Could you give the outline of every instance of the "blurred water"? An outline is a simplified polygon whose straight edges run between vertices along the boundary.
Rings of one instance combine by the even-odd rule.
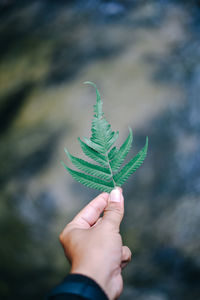
[[[95,92],[81,83],[86,80],[95,81],[99,87],[103,98],[106,117],[116,130],[120,131],[119,143],[127,136],[127,126],[132,126],[134,134],[134,154],[144,144],[145,136],[149,135],[150,143],[148,157],[144,165],[124,186],[126,211],[121,230],[124,242],[133,250],[133,261],[124,272],[125,286],[121,299],[156,300],[180,300],[200,299],[200,262],[199,258],[200,242],[199,236],[200,214],[200,150],[199,133],[200,129],[199,112],[200,73],[199,6],[198,1],[77,1],[25,1],[5,0],[0,2],[0,133],[1,137],[0,144],[0,226],[1,239],[0,250],[0,295],[2,299],[38,299],[66,274],[68,267],[57,238],[64,225],[90,200],[98,193],[73,181],[60,165],[59,161],[64,158],[64,147],[82,157],[76,137],[89,135],[92,113],[92,106],[95,102]]]

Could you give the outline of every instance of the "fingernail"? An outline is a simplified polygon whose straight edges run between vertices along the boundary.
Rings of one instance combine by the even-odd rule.
[[[117,188],[116,188],[112,190],[110,194],[110,201],[113,202],[120,202],[121,200],[121,193],[119,189]]]
[[[122,194],[123,190],[122,188],[117,186],[116,189],[120,190],[120,191]]]

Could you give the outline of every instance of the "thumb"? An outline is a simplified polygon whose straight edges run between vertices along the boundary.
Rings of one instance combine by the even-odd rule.
[[[105,208],[103,218],[103,222],[105,222],[105,221],[115,228],[114,229],[118,230],[124,214],[124,199],[122,193],[122,189],[118,187],[116,187],[116,188],[112,190],[109,196],[108,203],[107,207]]]

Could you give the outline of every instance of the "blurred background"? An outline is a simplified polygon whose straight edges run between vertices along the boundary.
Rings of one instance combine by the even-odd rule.
[[[47,292],[67,274],[69,268],[58,240],[58,235],[75,214],[98,193],[74,181],[59,163],[65,159],[64,147],[77,156],[84,158],[76,137],[89,137],[94,104],[96,100],[94,89],[82,84],[86,80],[94,81],[100,90],[104,104],[104,112],[113,129],[120,131],[119,146],[128,135],[128,126],[132,127],[134,136],[132,156],[145,144],[145,136],[149,136],[149,152],[144,164],[123,186],[125,199],[125,215],[121,228],[124,244],[129,246],[133,253],[132,262],[124,272],[125,284],[124,291],[120,299],[155,300],[189,300],[200,299],[200,120],[200,1],[140,0],[84,0],[28,0],[0,0],[0,237],[0,299],[43,299]]]

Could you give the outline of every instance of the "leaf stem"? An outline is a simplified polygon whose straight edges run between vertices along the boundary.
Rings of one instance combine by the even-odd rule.
[[[112,178],[112,182],[113,180],[114,187],[116,187],[116,184],[113,178],[113,172],[111,168],[108,156],[108,154],[106,154],[106,158],[108,163],[109,168]]]

